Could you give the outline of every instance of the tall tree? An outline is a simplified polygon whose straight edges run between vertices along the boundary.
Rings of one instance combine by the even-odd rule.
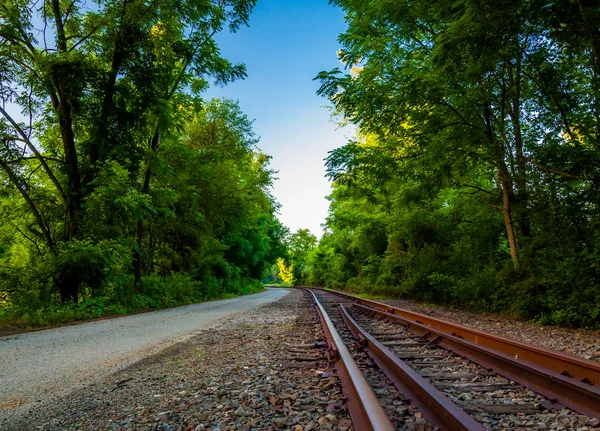
[[[523,287],[522,294],[528,309],[552,313],[562,320],[560,300],[583,304],[581,297],[594,298],[597,290],[567,286],[580,283],[576,278],[563,282],[556,271],[557,254],[579,263],[596,261],[597,248],[593,243],[600,175],[597,122],[599,92],[596,59],[600,8],[591,2],[509,0],[504,2],[459,1],[375,1],[337,0],[333,2],[345,10],[348,28],[340,37],[340,58],[347,69],[319,73],[320,93],[330,99],[338,113],[357,126],[363,136],[371,137],[372,143],[360,138],[331,153],[327,161],[334,188],[329,224],[333,233],[325,238],[329,248],[317,252],[339,265],[338,253],[345,259],[340,269],[347,279],[359,279],[380,265],[395,265],[394,271],[407,277],[403,280],[393,275],[386,280],[408,287],[413,280],[420,280],[422,291],[447,291],[437,284],[460,285],[473,277],[470,271],[449,266],[440,273],[426,263],[425,256],[460,261],[453,252],[455,245],[447,241],[463,229],[474,237],[459,236],[455,241],[477,243],[481,233],[465,228],[464,220],[471,220],[470,211],[458,210],[455,221],[431,216],[442,225],[423,225],[421,235],[413,236],[415,226],[405,225],[411,209],[398,206],[407,204],[432,214],[463,202],[455,193],[478,195],[471,203],[494,210],[503,222],[503,238],[493,240],[512,262],[512,276],[500,275]],[[384,255],[357,246],[351,239],[369,224],[362,217],[373,218],[371,214],[387,215],[387,248]],[[354,230],[340,223],[358,209]],[[491,217],[487,228],[496,233],[496,217]],[[423,261],[407,260],[404,251]],[[591,281],[595,270],[585,270]],[[361,207],[376,204],[370,212]],[[483,263],[474,257],[474,267]],[[492,262],[498,257],[489,250]],[[377,236],[373,228],[369,241]]]
[[[289,256],[288,259],[292,267],[294,283],[298,285],[302,285],[306,284],[308,277],[307,259],[310,252],[317,245],[317,238],[307,229],[299,229],[288,237],[287,242]]]
[[[245,76],[245,66],[232,64],[221,57],[213,36],[227,26],[233,32],[247,23],[256,0],[198,0],[185,2],[154,0],[101,1],[92,7],[85,2],[50,0],[40,5],[24,0],[7,0],[0,3],[0,94],[3,103],[10,102],[29,117],[29,124],[20,124],[5,108],[1,108],[3,137],[8,153],[20,152],[21,156],[17,163],[4,157],[2,167],[14,184],[20,183],[18,165],[34,158],[54,188],[53,194],[62,204],[65,216],[64,229],[60,220],[50,227],[46,216],[39,213],[41,206],[32,200],[25,188],[21,188],[49,248],[55,248],[54,244],[66,243],[87,238],[88,215],[85,210],[85,201],[93,190],[104,164],[115,161],[126,167],[134,181],[140,178],[142,194],[148,193],[152,154],[157,153],[161,135],[174,132],[199,93],[205,88],[210,76],[222,84]],[[76,272],[66,265],[56,278],[63,299],[77,299],[80,281]],[[140,271],[143,242],[143,220],[138,220],[136,274]]]

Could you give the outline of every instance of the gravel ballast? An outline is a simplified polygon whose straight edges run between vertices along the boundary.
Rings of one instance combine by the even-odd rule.
[[[257,307],[247,302],[258,295],[239,298],[248,307],[199,330],[184,332],[165,348],[165,344],[138,356],[137,362],[132,358],[118,366],[109,364],[102,369],[92,368],[78,387],[69,380],[51,396],[37,393],[41,401],[24,405],[8,402],[0,404],[0,430],[171,430],[175,431],[276,430],[281,429],[297,431],[334,430],[352,430],[351,422],[342,407],[344,399],[337,378],[330,374],[324,356],[323,334],[306,295],[299,290],[280,290],[268,290],[277,293],[278,298],[269,297],[270,303]],[[384,300],[390,304],[507,337],[595,359],[600,351],[598,332],[541,326],[501,316],[482,315],[400,300]],[[517,416],[504,424],[507,430],[518,424],[528,429],[595,429],[596,423],[591,426],[577,426],[560,412],[546,421]],[[171,321],[174,326],[187,325],[190,315]],[[152,326],[131,329],[142,333],[152,331]],[[413,429],[409,422],[398,425],[399,429]],[[4,339],[0,343],[0,356],[4,355]],[[72,375],[70,379],[85,376],[81,373]],[[39,351],[29,351],[30,355],[41,355]],[[128,326],[120,324],[121,330],[126,331]],[[76,362],[76,357],[67,359]]]
[[[546,326],[505,316],[490,314],[478,314],[462,310],[451,309],[446,307],[424,304],[409,300],[395,300],[377,299],[377,301],[386,303],[403,309],[428,315],[432,317],[462,325],[500,336],[527,343],[572,354],[588,359],[600,361],[600,331],[581,329],[574,329],[556,326]]]

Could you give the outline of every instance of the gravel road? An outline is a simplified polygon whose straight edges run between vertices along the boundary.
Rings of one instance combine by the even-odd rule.
[[[45,402],[32,404],[28,412],[2,416],[0,410],[0,431],[88,431],[109,430],[130,431],[231,431],[271,430],[312,431],[345,431],[352,429],[349,416],[342,407],[343,395],[337,377],[328,375],[324,347],[316,344],[323,341],[323,335],[307,295],[298,290],[292,290],[281,299],[236,315],[207,330],[199,331],[188,339],[141,360],[85,387]],[[307,355],[314,357],[315,361],[306,361]]]
[[[290,291],[269,287],[265,292],[231,299],[202,303],[149,313],[134,315],[0,338],[0,417],[9,410],[23,409],[35,402],[45,401],[106,377],[118,370],[174,344],[187,339],[199,331],[215,327],[219,321],[283,297]]]

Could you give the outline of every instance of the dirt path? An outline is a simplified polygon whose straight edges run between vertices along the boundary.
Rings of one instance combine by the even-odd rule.
[[[289,291],[271,288],[262,293],[230,299],[197,304],[176,308],[30,333],[0,338],[0,429],[5,429],[1,426],[3,416],[62,395],[104,378],[141,359],[189,338],[199,331],[214,327],[221,321],[237,314],[274,301],[286,295]]]

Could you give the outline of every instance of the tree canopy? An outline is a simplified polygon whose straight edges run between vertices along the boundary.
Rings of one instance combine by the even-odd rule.
[[[512,0],[499,2],[463,1],[372,1],[338,0],[333,2],[345,11],[348,30],[340,36],[340,58],[347,68],[319,73],[320,94],[330,99],[338,114],[359,128],[357,140],[331,152],[326,162],[333,189],[326,233],[312,257],[312,282],[337,287],[347,285],[367,291],[382,291],[436,302],[467,305],[484,310],[509,311],[545,322],[594,326],[600,321],[600,256],[598,248],[600,183],[600,7],[593,1],[536,1]]]
[[[282,242],[285,230],[274,216],[278,206],[270,193],[274,172],[268,168],[270,158],[259,150],[251,122],[231,100],[202,100],[202,93],[212,83],[223,85],[246,76],[245,66],[223,58],[213,36],[224,30],[234,32],[247,24],[256,0],[51,1],[4,0],[0,3],[0,141],[0,314],[21,317],[27,324],[46,319],[50,308],[71,302],[71,309],[103,302],[102,308],[129,309],[155,307],[256,289],[267,268],[285,251]]]

